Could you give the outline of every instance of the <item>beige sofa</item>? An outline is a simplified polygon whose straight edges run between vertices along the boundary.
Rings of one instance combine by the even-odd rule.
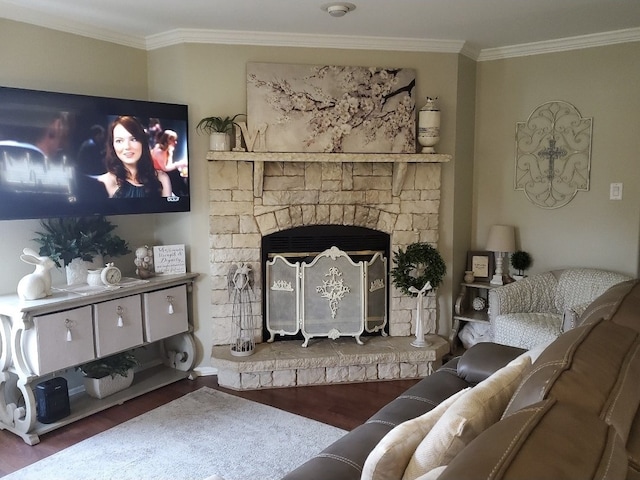
[[[579,317],[591,302],[613,285],[630,279],[630,277],[614,272],[596,269],[580,268],[572,268],[537,274],[489,291],[489,316],[491,328],[491,338],[496,343],[529,349],[541,344],[546,344],[558,337],[561,333],[574,327]]]

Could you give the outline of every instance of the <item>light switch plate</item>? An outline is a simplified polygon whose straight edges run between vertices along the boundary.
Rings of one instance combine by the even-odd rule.
[[[622,200],[623,183],[611,183],[610,186],[610,200]]]

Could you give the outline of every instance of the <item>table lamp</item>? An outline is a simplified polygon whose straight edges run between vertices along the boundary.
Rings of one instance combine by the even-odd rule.
[[[503,273],[503,261],[504,255],[515,251],[515,230],[513,226],[499,225],[492,225],[489,234],[486,249],[495,253],[495,272],[489,284],[496,285],[503,285],[506,276]]]

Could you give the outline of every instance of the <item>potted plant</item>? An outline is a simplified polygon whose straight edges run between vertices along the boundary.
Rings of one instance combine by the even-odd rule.
[[[522,251],[516,251],[511,255],[510,260],[511,265],[514,269],[518,271],[518,274],[513,276],[514,280],[519,280],[525,277],[524,272],[526,270],[530,267],[532,263],[532,259],[529,253]]]
[[[127,388],[132,384],[134,376],[134,369],[140,365],[132,351],[126,351],[107,357],[98,359],[83,365],[76,368],[84,374],[84,384],[86,392],[92,397],[101,399],[107,396]]]
[[[85,262],[93,262],[95,257],[113,257],[131,253],[127,242],[112,232],[117,227],[102,216],[86,217],[52,218],[41,221],[42,231],[37,231],[34,239],[40,246],[39,255],[50,257],[60,269],[64,265],[67,269],[67,280],[69,284],[86,282],[87,268]]]
[[[232,117],[209,116],[200,120],[196,127],[196,130],[201,133],[210,135],[210,149],[218,151],[226,151],[230,150],[230,137],[229,135],[237,124],[235,123],[235,119],[245,114],[237,114]]]

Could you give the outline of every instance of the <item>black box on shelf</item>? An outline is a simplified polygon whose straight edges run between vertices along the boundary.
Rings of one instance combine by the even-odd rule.
[[[37,384],[35,388],[37,415],[37,420],[42,423],[53,423],[69,415],[70,413],[70,406],[67,382],[63,377],[55,377],[51,379]]]

